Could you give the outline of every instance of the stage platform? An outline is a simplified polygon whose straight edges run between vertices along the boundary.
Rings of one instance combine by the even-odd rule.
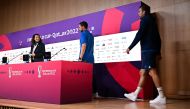
[[[96,98],[91,101],[87,102],[70,104],[59,105],[57,104],[51,104],[41,103],[31,102],[12,100],[4,99],[0,99],[0,106],[4,106],[15,107],[10,109],[23,109],[21,108],[28,109],[189,109],[190,105],[190,99],[188,100],[182,100],[170,99],[168,100],[166,105],[151,105],[147,102],[149,101],[143,101],[141,100],[137,102],[132,102],[126,99],[105,98],[104,98]]]

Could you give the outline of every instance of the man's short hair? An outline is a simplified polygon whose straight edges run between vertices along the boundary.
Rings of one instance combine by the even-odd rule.
[[[85,21],[83,21],[79,23],[80,25],[85,27],[87,30],[88,26],[88,23]]]
[[[150,7],[149,6],[145,4],[140,4],[142,5],[138,8],[141,8],[144,12],[145,10],[145,14],[150,14]]]

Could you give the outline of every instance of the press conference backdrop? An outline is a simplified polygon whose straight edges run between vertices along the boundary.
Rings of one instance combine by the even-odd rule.
[[[131,52],[132,53],[128,54],[125,52],[130,43],[132,42],[135,36],[137,31],[130,31],[132,32],[127,32],[114,34],[96,37],[95,36],[94,43],[94,51],[95,63],[102,63],[113,62],[132,61],[137,61],[141,60],[140,49],[140,44],[138,43]],[[79,40],[74,40],[72,41],[62,42],[58,43],[48,44],[45,46],[46,50],[46,52],[51,52],[53,56],[54,54],[55,56],[50,60],[60,60],[75,61],[78,59],[80,50]],[[17,49],[5,51],[0,52],[0,57],[8,57],[9,60],[14,59],[12,58],[17,57],[12,61],[9,64],[23,63],[21,56],[18,55],[22,53],[25,54],[29,54],[30,50],[30,46],[26,48]],[[56,55],[55,55],[58,51],[62,49],[62,48],[66,48],[60,52]]]

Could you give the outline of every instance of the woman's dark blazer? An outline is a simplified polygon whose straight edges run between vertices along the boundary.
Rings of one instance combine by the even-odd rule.
[[[45,49],[45,44],[41,42],[40,44],[39,42],[34,52],[35,53],[35,57],[33,57],[35,58],[31,57],[31,61],[34,62],[39,62],[44,61]],[[32,54],[33,49],[35,44],[33,44],[31,45],[31,49],[30,53]]]

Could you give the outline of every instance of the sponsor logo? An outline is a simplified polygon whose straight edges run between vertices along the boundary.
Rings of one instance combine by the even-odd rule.
[[[70,69],[72,70],[67,70],[68,73],[77,74],[85,74],[89,73],[89,72],[85,70],[75,69]]]
[[[34,74],[35,73],[34,69],[30,70],[25,71],[26,74]]]

